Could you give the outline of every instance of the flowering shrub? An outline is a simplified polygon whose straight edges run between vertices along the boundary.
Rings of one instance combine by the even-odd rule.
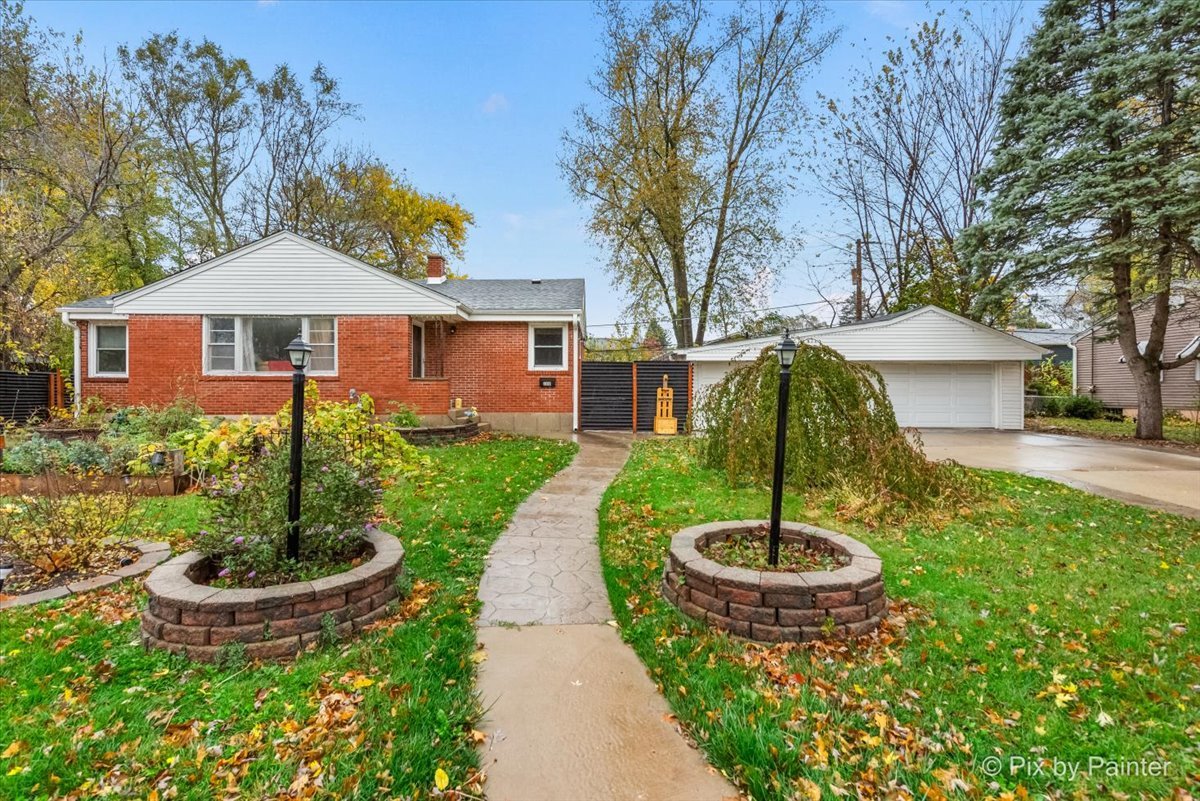
[[[375,421],[375,403],[368,394],[361,394],[357,402],[320,401],[318,383],[309,381],[305,391],[305,434],[323,442],[342,444],[343,457],[356,467],[370,462],[371,468],[385,474],[410,473],[425,463],[426,459],[396,431]],[[290,400],[274,417],[255,421],[248,417],[211,423],[202,418],[197,429],[185,432],[171,440],[172,444],[183,449],[186,464],[193,477],[202,482],[212,477],[223,477],[232,470],[246,464],[264,444],[273,446],[286,445],[291,414]]]
[[[255,445],[275,437],[280,429],[274,419],[255,421],[246,416],[236,420],[223,419],[215,423],[202,419],[197,429],[183,433],[173,440],[183,451],[185,464],[195,480],[203,482],[213,477],[225,476],[232,468],[246,463],[253,456]]]
[[[60,493],[53,490],[44,495],[30,495],[0,500],[0,551],[29,564],[48,575],[88,569],[105,552],[120,548],[149,526],[147,506],[129,493],[77,494]]]
[[[320,400],[318,383],[310,381],[305,386],[305,432],[309,434],[345,444],[349,452],[349,458],[354,462],[366,461],[375,463],[383,473],[411,472],[425,462],[419,451],[390,426],[378,424],[375,420],[375,402],[369,394],[361,393],[357,401],[344,403]],[[275,417],[282,429],[290,425],[291,405],[289,400]]]
[[[342,569],[363,550],[363,532],[373,526],[382,486],[374,462],[361,460],[351,463],[340,443],[309,436],[306,441],[303,460],[300,529],[300,564],[286,559],[287,511],[290,460],[287,440],[263,446],[248,461],[232,464],[227,474],[212,482],[206,491],[214,501],[209,526],[196,537],[196,548],[212,558],[220,583],[246,587],[271,585],[309,578]]]

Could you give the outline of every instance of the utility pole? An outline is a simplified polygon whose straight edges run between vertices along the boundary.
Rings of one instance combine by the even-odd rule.
[[[861,238],[856,240],[856,265],[852,272],[852,276],[855,286],[855,321],[862,321],[863,305],[862,282],[862,246],[863,242]]]

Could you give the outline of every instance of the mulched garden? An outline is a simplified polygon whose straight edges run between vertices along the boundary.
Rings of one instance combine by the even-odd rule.
[[[813,550],[801,545],[784,541],[780,543],[777,565],[769,565],[768,526],[760,526],[758,531],[741,534],[736,534],[709,544],[702,552],[705,557],[723,565],[761,571],[784,571],[788,572],[833,571],[848,563],[848,559],[841,555]]]

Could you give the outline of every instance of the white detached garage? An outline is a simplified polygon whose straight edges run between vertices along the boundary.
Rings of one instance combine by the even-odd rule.
[[[1024,362],[1046,354],[1043,348],[933,306],[923,306],[911,310],[837,327],[793,333],[796,340],[828,345],[850,361],[868,363],[881,373],[901,426],[927,428],[979,428],[1022,429],[1024,420]],[[737,364],[755,360],[764,347],[773,347],[779,336],[728,342],[677,351],[675,356],[694,363],[693,391],[698,397]]]

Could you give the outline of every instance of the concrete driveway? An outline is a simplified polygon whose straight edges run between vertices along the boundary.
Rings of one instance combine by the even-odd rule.
[[[1012,471],[1051,479],[1104,496],[1200,519],[1200,457],[1148,447],[1075,437],[1026,432],[931,429],[920,432],[926,454],[930,459],[953,459],[967,466]]]

